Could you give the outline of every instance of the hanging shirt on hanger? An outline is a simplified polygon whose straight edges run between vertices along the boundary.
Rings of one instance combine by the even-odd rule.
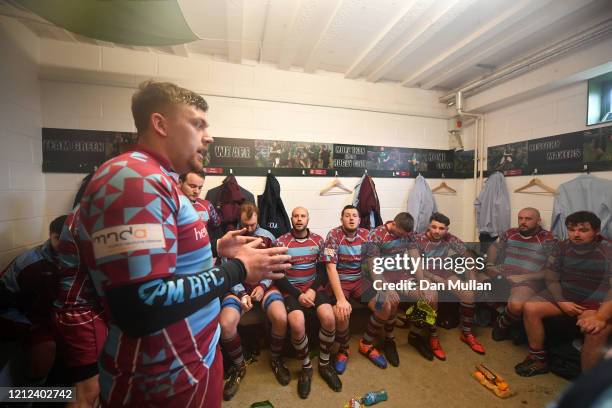
[[[479,233],[486,233],[493,237],[499,236],[510,228],[510,220],[511,216],[509,196],[504,175],[498,171],[489,176],[484,185],[483,189],[475,201],[474,205],[476,209],[476,220]]]
[[[553,208],[551,224],[551,231],[560,239],[567,239],[567,233],[565,225],[565,218],[570,214],[577,211],[590,211],[596,214],[601,220],[601,227],[600,234],[608,239],[612,238],[612,181],[589,175],[581,175],[575,179],[560,185],[558,189],[558,194],[555,198]]]
[[[361,220],[360,227],[367,229],[372,229],[382,224],[382,219],[380,213],[380,206],[374,183],[371,177],[366,175],[364,178],[359,190],[357,209],[358,209]]]
[[[419,174],[415,180],[415,184],[408,197],[408,212],[414,217],[414,231],[420,233],[427,230],[429,223],[429,219],[433,213],[437,211],[437,206],[432,192],[424,177]]]
[[[265,188],[263,194],[258,196],[258,205],[260,213],[259,222],[262,225],[276,237],[278,237],[288,232],[291,228],[291,224],[280,195],[280,184],[274,175],[268,174]]]

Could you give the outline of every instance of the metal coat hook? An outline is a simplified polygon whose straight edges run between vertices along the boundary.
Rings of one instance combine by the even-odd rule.
[[[538,173],[538,169],[536,168],[534,168],[533,175],[537,175]]]
[[[230,175],[231,174],[233,174],[233,170],[231,167],[229,170]]]
[[[271,174],[271,169],[268,169],[267,172],[269,174]]]
[[[300,174],[305,175],[305,170],[302,170],[302,173]]]
[[[338,175],[338,171],[336,169],[335,173],[335,177],[339,176]]]

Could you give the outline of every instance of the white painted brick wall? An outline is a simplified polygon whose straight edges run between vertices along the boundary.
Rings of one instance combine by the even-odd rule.
[[[41,153],[41,117],[37,59],[38,55],[38,39],[28,30],[19,23],[6,17],[0,17],[0,47],[3,61],[0,65],[0,150],[0,270],[11,260],[26,249],[43,241],[47,237],[45,218],[45,179],[41,171],[42,158]]]
[[[446,149],[448,145],[445,120],[356,110],[213,96],[205,96],[210,105],[209,117],[211,134],[218,137],[228,137],[345,143]],[[43,127],[71,127],[81,129],[134,131],[130,110],[130,99],[134,89],[50,81],[41,81],[42,95]],[[352,195],[329,196],[321,197],[318,192],[330,183],[330,178],[285,177],[280,179],[283,200],[288,211],[299,205],[307,206],[311,211],[311,225],[314,231],[323,234],[339,224],[339,213],[341,208],[352,201]],[[72,198],[82,175],[46,174],[47,198],[46,215],[58,215],[69,209]],[[414,179],[375,179],[384,219],[391,219],[398,212],[405,210],[409,191],[414,183]],[[238,177],[239,183],[256,195],[263,193],[265,177]],[[208,176],[205,190],[221,184],[222,177]],[[441,198],[446,212],[461,214],[454,209],[453,200]],[[353,187],[358,178],[344,178],[344,184]],[[452,180],[448,182],[460,191],[462,182]],[[431,180],[432,186],[437,185],[437,181]],[[457,226],[462,223],[457,219]]]
[[[586,80],[546,94],[533,99],[490,112],[485,115],[485,146],[491,146],[566,133],[587,129],[586,122],[587,85]],[[521,208],[531,206],[539,209],[541,213],[544,227],[549,229],[551,219],[554,200],[553,196],[545,196],[532,194],[514,193],[514,190],[528,183],[532,176],[506,177],[510,197],[512,214],[512,226],[516,226],[516,219],[518,212]],[[555,189],[561,184],[575,178],[580,174],[559,174],[555,175],[537,175],[543,182]],[[463,220],[469,220],[473,215],[473,186],[471,193],[467,192],[473,181],[467,180],[464,183],[464,191],[467,197],[463,207]],[[473,127],[468,127],[464,132],[464,142],[467,148],[473,148]],[[612,171],[592,173],[598,177],[612,180]],[[463,233],[466,237],[472,234],[473,222],[465,225]]]

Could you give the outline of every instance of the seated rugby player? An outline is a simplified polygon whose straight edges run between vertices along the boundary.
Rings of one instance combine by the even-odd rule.
[[[302,371],[298,383],[298,392],[301,398],[306,398],[310,392],[312,375],[312,366],[309,356],[308,338],[306,334],[306,314],[315,314],[320,323],[319,338],[319,354],[318,371],[331,389],[337,392],[341,391],[342,384],[330,362],[330,350],[333,344],[335,336],[335,318],[329,298],[323,287],[327,280],[327,275],[321,259],[323,247],[323,239],[308,229],[309,214],[306,208],[296,207],[291,213],[292,231],[278,238],[277,245],[287,247],[291,260],[292,267],[286,271],[286,277],[276,281],[275,285],[280,289],[284,296],[291,333],[291,341],[298,354],[298,358],[302,361]]]
[[[228,401],[237,393],[240,384],[246,373],[246,368],[238,328],[241,315],[252,308],[254,302],[260,303],[264,312],[271,323],[270,351],[271,355],[271,368],[278,382],[282,385],[287,385],[290,381],[290,374],[281,357],[281,353],[287,329],[287,315],[282,295],[269,278],[254,285],[240,283],[232,287],[229,293],[223,298],[220,318],[221,332],[221,344],[232,360],[229,376],[224,385],[223,398]],[[241,204],[240,213],[240,229],[246,229],[246,235],[262,239],[261,248],[268,248],[275,245],[276,239],[270,232],[260,227],[258,223],[258,209],[254,204],[250,203]]]
[[[581,354],[581,363],[583,371],[592,368],[602,356],[610,331],[610,325],[605,325],[598,330],[589,330],[586,323],[606,310],[605,304],[612,300],[612,246],[610,241],[600,235],[601,220],[593,213],[586,211],[580,211],[569,215],[565,221],[569,238],[556,244],[546,267],[546,289],[528,301],[524,307],[524,322],[529,344],[529,353],[524,361],[515,366],[516,373],[522,376],[532,376],[549,372],[547,353],[544,347],[545,335],[543,320],[549,317],[568,315],[576,318],[579,326],[584,325],[585,336]]]
[[[346,205],[341,212],[341,226],[333,229],[328,233],[324,246],[323,261],[325,262],[329,281],[328,292],[331,296],[336,320],[336,341],[340,344],[334,363],[336,371],[341,374],[345,371],[349,356],[349,324],[352,307],[348,299],[352,299],[367,305],[375,316],[370,322],[370,332],[376,331],[375,324],[388,321],[391,317],[389,308],[376,308],[377,294],[370,281],[362,275],[361,265],[362,261],[362,247],[367,241],[369,231],[359,227],[360,219],[357,207],[350,205]],[[366,333],[359,343],[359,352],[369,358],[376,366],[385,369],[387,365],[387,361],[384,355],[369,341],[370,336]]]
[[[435,262],[436,259],[443,260],[449,257],[460,257],[465,258],[469,256],[466,248],[463,242],[447,230],[451,222],[448,217],[440,213],[433,213],[430,218],[428,229],[425,233],[417,234],[415,238],[418,250],[429,261],[424,268],[426,277],[433,282],[447,284],[451,281],[456,282],[462,280],[462,275],[467,274],[468,279],[472,278],[472,271],[459,271],[442,267],[443,262]],[[478,342],[472,331],[475,306],[474,300],[475,294],[473,290],[458,289],[454,288],[448,291],[460,300],[461,330],[460,340],[465,343],[475,352],[481,354],[485,353],[484,347]],[[429,346],[434,356],[441,360],[446,360],[446,354],[441,346],[436,326],[430,328]]]

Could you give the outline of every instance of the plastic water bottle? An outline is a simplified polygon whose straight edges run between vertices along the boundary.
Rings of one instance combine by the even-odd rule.
[[[386,401],[388,398],[388,396],[385,390],[381,390],[379,391],[375,391],[369,392],[366,394],[361,398],[361,402],[366,406],[370,406],[378,403],[382,401]]]

